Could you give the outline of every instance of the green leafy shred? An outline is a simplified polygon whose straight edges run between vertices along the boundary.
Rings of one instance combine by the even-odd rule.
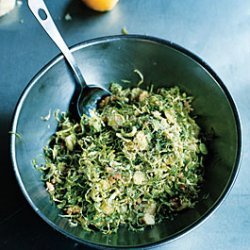
[[[128,31],[126,27],[124,27],[126,26],[122,27],[121,32],[123,35],[128,35]]]
[[[49,121],[51,117],[51,108],[46,116],[41,116],[41,118],[40,116],[41,120],[45,121]]]
[[[7,132],[10,134],[16,135],[14,136],[18,139],[22,139],[22,135],[19,133],[12,131]]]
[[[120,85],[113,83],[111,87],[112,95],[105,98],[101,101],[97,111],[93,110],[90,117],[83,115],[79,123],[75,122],[65,113],[58,113],[59,126],[57,132],[52,137],[49,145],[44,148],[45,164],[38,166],[43,174],[42,178],[46,184],[47,190],[62,212],[62,217],[67,217],[72,226],[80,225],[87,231],[98,230],[106,234],[116,232],[121,224],[135,231],[142,230],[147,226],[156,224],[187,208],[191,208],[196,204],[203,180],[203,155],[207,154],[207,149],[200,135],[200,129],[192,116],[192,98],[181,92],[177,86],[167,89],[162,88],[154,91],[152,87],[148,90],[144,90],[138,87],[124,90]]]

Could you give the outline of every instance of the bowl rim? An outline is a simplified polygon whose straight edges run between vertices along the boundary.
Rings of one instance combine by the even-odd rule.
[[[166,46],[179,52],[190,58],[200,65],[214,80],[222,89],[228,101],[233,112],[237,131],[237,153],[234,167],[229,180],[226,185],[222,193],[213,205],[197,220],[183,229],[166,238],[153,243],[131,246],[128,248],[149,248],[163,245],[171,242],[185,235],[199,226],[203,223],[213,214],[226,198],[233,186],[239,172],[242,152],[242,133],[240,117],[235,103],[228,89],[219,77],[209,65],[197,55],[181,46],[168,40],[152,36],[136,34],[129,34],[127,35],[119,35],[105,36],[87,40],[76,44],[70,47],[70,51],[74,52],[94,45],[117,40],[134,40],[157,44]],[[111,249],[126,249],[126,246],[110,246],[106,244],[98,244],[88,241],[82,239],[69,233],[54,223],[45,216],[32,201],[27,192],[19,171],[18,164],[16,158],[15,141],[16,143],[16,131],[18,120],[22,106],[31,89],[36,83],[39,78],[44,75],[47,71],[64,58],[62,54],[59,54],[51,60],[43,67],[35,75],[26,86],[18,100],[12,118],[12,127],[11,131],[13,132],[10,136],[10,149],[11,159],[17,181],[25,198],[37,214],[49,225],[64,235],[78,242],[94,248]]]

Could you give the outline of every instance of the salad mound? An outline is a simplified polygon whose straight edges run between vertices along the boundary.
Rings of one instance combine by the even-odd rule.
[[[115,233],[122,224],[135,231],[142,230],[146,227],[158,223],[187,208],[191,208],[196,204],[203,179],[203,159],[207,151],[206,147],[200,136],[200,129],[192,115],[192,98],[185,93],[182,93],[178,87],[166,88],[144,90],[138,87],[132,88],[125,88],[115,83],[110,86],[112,95],[105,98],[101,101],[97,110],[91,110],[91,116],[82,115],[80,122],[75,122],[65,112],[58,115],[58,130],[52,137],[49,145],[44,148],[45,163],[39,166],[48,191],[52,199],[63,213],[59,216],[67,217],[72,226],[80,225],[87,231],[98,230],[106,234]]]

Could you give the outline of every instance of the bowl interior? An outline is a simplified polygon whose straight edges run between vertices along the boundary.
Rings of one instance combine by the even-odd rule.
[[[157,87],[167,87],[178,85],[181,89],[194,97],[193,106],[202,130],[213,137],[208,146],[209,154],[206,163],[204,194],[210,194],[207,198],[200,201],[195,208],[183,212],[174,221],[167,221],[141,232],[132,232],[121,228],[117,234],[107,235],[85,232],[80,227],[72,228],[68,225],[67,220],[58,216],[59,211],[51,201],[40,178],[40,173],[32,166],[32,159],[42,162],[42,149],[48,142],[50,136],[55,132],[57,124],[53,117],[48,121],[43,121],[40,117],[56,110],[66,111],[75,88],[72,76],[65,62],[61,56],[52,61],[33,79],[24,92],[17,107],[14,119],[13,130],[21,135],[21,140],[12,135],[12,157],[15,170],[19,183],[27,199],[40,216],[56,229],[77,240],[90,244],[95,244],[103,246],[132,247],[150,245],[169,240],[187,231],[201,221],[211,213],[224,197],[232,183],[236,173],[240,149],[240,140],[238,119],[234,105],[227,91],[223,85],[210,69],[197,58],[190,53],[179,47],[170,43],[155,39],[137,36],[118,36],[87,42],[77,46],[73,50],[78,63],[88,83],[96,83],[107,87],[112,82],[118,82],[127,87],[131,87],[131,84],[121,82],[122,78],[134,82],[138,82],[138,76],[132,71],[136,69],[140,70],[144,76],[145,82],[144,87],[152,83]]]

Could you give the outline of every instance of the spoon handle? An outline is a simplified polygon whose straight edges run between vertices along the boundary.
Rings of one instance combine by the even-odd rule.
[[[57,28],[45,4],[43,0],[28,0],[28,5],[31,11],[34,15],[46,32],[54,42],[63,54],[71,67],[72,70],[75,76],[76,81],[83,87],[81,88],[87,87],[87,86],[80,70],[77,64],[75,59],[64,41]]]

